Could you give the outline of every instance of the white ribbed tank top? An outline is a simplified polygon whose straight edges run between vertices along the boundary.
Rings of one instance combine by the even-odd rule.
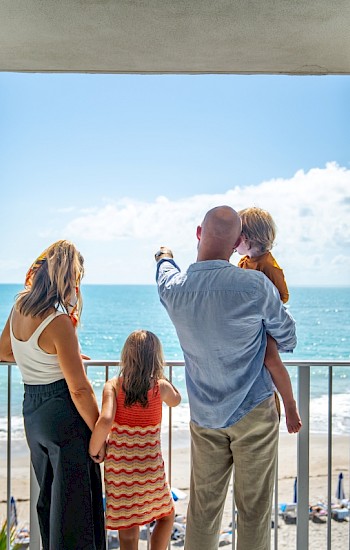
[[[15,360],[21,372],[24,383],[30,385],[49,384],[65,378],[59,365],[57,354],[48,354],[39,347],[38,340],[40,335],[50,322],[64,312],[56,311],[48,316],[37,328],[27,341],[22,341],[15,338],[12,327],[12,313],[10,320],[10,333],[12,349]]]

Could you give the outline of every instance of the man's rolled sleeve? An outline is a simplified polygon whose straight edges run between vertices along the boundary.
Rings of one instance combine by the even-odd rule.
[[[157,265],[156,274],[156,281],[158,285],[159,290],[163,288],[176,274],[180,273],[180,269],[172,258],[163,258],[158,261]]]

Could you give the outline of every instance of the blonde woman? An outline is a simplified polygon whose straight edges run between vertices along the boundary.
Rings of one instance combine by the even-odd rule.
[[[122,367],[120,377],[108,381],[104,386],[101,416],[97,422],[90,441],[90,455],[99,462],[105,455],[105,442],[108,435],[107,453],[105,460],[106,515],[106,529],[119,530],[120,546],[121,550],[138,550],[139,526],[156,521],[151,537],[151,550],[166,550],[170,539],[174,518],[174,505],[170,489],[166,480],[160,444],[160,433],[162,413],[162,401],[172,408],[182,401],[179,392],[164,378],[163,371],[164,360],[160,341],[151,331],[139,330],[130,334],[124,345],[121,356]]]
[[[0,338],[0,360],[5,361],[15,361],[20,369],[24,384],[24,395],[23,410],[25,431],[31,454],[31,459],[40,488],[37,509],[42,540],[43,550],[101,550],[105,548],[105,543],[101,480],[99,466],[89,457],[88,450],[89,439],[99,414],[96,398],[84,370],[75,327],[79,321],[82,305],[80,283],[84,273],[83,258],[72,242],[60,240],[47,248],[32,265],[27,273],[24,290],[18,294],[13,308]]]

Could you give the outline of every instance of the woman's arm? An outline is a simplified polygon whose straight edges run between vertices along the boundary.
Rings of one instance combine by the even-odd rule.
[[[116,394],[112,381],[107,381],[103,390],[102,405],[102,409],[91,436],[89,448],[89,453],[92,458],[97,458],[105,442],[110,431],[115,417],[117,405],[116,402]]]
[[[160,394],[163,401],[170,407],[174,407],[178,405],[181,401],[181,396],[179,392],[168,380],[164,379],[160,379],[159,382]]]
[[[0,361],[5,361],[13,362],[15,361],[14,356],[12,350],[10,334],[10,317],[9,317],[4,328],[2,333],[0,337]]]
[[[51,338],[57,353],[60,366],[68,386],[73,401],[79,413],[92,432],[99,415],[99,412],[96,398],[92,387],[87,377],[81,357],[78,339],[74,328],[70,319],[67,315],[60,315],[46,327],[47,336]]]

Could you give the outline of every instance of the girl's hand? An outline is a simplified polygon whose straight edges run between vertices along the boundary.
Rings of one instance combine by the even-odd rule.
[[[89,360],[92,359],[88,356],[84,354],[81,354],[81,358],[84,360]]]

